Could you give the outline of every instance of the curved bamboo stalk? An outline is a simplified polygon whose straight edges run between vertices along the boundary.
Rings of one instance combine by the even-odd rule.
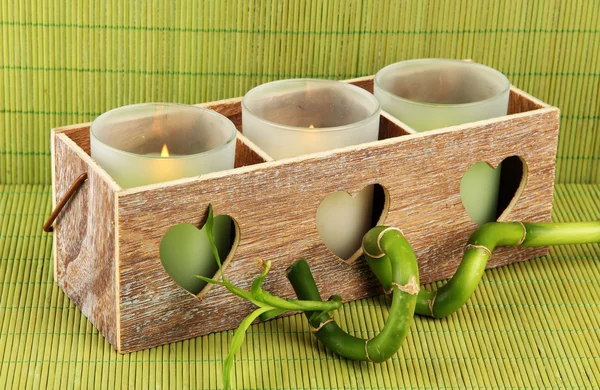
[[[443,286],[435,291],[420,290],[417,260],[410,245],[400,230],[396,228],[379,226],[371,229],[363,238],[362,247],[367,263],[388,294],[392,293],[392,301],[388,317],[381,332],[371,339],[363,339],[350,335],[340,328],[329,314],[341,306],[342,297],[334,296],[323,302],[307,262],[303,258],[288,267],[287,274],[299,300],[285,299],[270,294],[262,289],[262,284],[270,269],[271,262],[258,262],[264,269],[254,281],[250,291],[241,289],[228,281],[225,274],[221,272],[221,280],[197,276],[210,283],[223,285],[232,293],[255,304],[258,308],[247,317],[235,333],[229,353],[224,366],[224,388],[230,388],[230,374],[234,356],[243,342],[246,330],[256,317],[264,320],[291,311],[304,311],[316,337],[333,352],[350,359],[377,362],[385,361],[397,352],[407,335],[415,314],[438,318],[452,314],[469,299],[482,278],[487,262],[497,246],[533,247],[555,245],[594,243],[600,242],[600,221],[576,223],[489,223],[479,228],[470,238],[466,246],[463,258],[453,277]],[[213,214],[210,206],[207,221],[207,232],[219,269],[223,270],[212,235]]]
[[[363,241],[366,245],[364,252],[376,275],[386,290],[393,294],[389,315],[381,332],[371,339],[363,339],[352,336],[341,329],[327,312],[305,312],[316,337],[331,350],[342,356],[355,360],[378,362],[387,360],[398,351],[407,334],[413,319],[419,285],[417,260],[412,249],[400,230],[387,227],[377,227],[368,232]],[[287,276],[300,300],[320,301],[321,298],[307,263],[303,259],[294,263],[288,268]]]
[[[463,258],[453,277],[443,286],[435,291],[419,290],[417,261],[409,243],[398,229],[386,227],[374,227],[363,238],[363,251],[368,264],[386,291],[393,291],[393,298],[388,318],[380,334],[370,340],[359,339],[348,334],[340,328],[326,312],[305,312],[317,338],[332,351],[349,359],[379,362],[389,359],[399,349],[411,325],[413,314],[439,318],[452,314],[466,303],[482,278],[487,262],[497,246],[534,247],[554,245],[594,243],[600,242],[600,221],[576,223],[526,223],[516,222],[508,223],[494,222],[480,227],[470,238],[466,246]],[[288,277],[299,299],[317,301],[321,299],[312,275],[305,260],[299,260],[288,269]]]
[[[527,223],[515,222],[507,223],[495,222],[486,224],[479,228],[470,238],[466,246],[463,258],[457,270],[453,276],[446,284],[435,291],[421,290],[417,298],[416,314],[436,318],[441,318],[453,313],[463,306],[472,295],[483,275],[487,263],[496,247],[501,246],[528,247],[535,247],[557,245],[591,243],[600,242],[600,221],[592,222],[564,223]]]

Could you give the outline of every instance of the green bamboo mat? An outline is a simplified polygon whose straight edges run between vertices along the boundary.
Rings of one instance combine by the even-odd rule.
[[[99,388],[219,388],[222,382],[221,364],[233,333],[225,332],[123,356],[116,354],[52,281],[51,236],[41,233],[41,224],[50,211],[49,128],[90,120],[113,107],[145,101],[196,103],[243,95],[249,88],[273,79],[302,77],[342,79],[372,74],[387,64],[404,59],[422,57],[471,58],[499,69],[517,86],[563,110],[557,160],[557,181],[562,184],[556,185],[555,221],[600,218],[600,2],[589,0],[499,0],[379,1],[375,0],[147,1],[122,1],[0,0],[0,389],[41,388]],[[393,360],[377,366],[340,360],[314,342],[302,317],[294,316],[253,326],[234,367],[236,388],[273,388],[382,389],[386,388],[465,389],[597,388],[600,383],[600,247],[591,245],[556,248],[549,257],[488,271],[469,305],[448,319],[437,321],[417,318],[405,345]],[[369,336],[382,325],[387,309],[382,297],[346,304],[336,317],[356,335]]]
[[[557,181],[567,183],[600,183],[600,100],[598,96],[600,77],[600,2],[591,0],[429,0],[289,0],[132,1],[0,0],[0,184],[50,184],[49,129],[53,127],[88,121],[114,107],[144,101],[164,101],[198,103],[242,95],[253,86],[275,79],[307,76],[340,79],[372,74],[385,65],[403,59],[426,57],[470,58],[496,68],[505,73],[515,85],[562,109],[562,125],[557,160]]]
[[[404,345],[391,361],[381,364],[355,363],[336,357],[314,341],[303,316],[298,315],[252,326],[246,342],[236,359],[233,382],[237,388],[256,389],[387,389],[392,388],[435,389],[528,389],[599,388],[600,378],[600,247],[595,245],[557,247],[546,257],[487,271],[473,297],[462,310],[446,319],[432,320],[417,317]],[[0,389],[116,389],[120,388],[147,389],[218,388],[222,385],[221,365],[233,332],[224,332],[126,355],[117,354],[52,281],[51,236],[41,232],[41,225],[50,211],[50,187],[42,185],[3,185],[0,196]],[[556,221],[590,220],[600,218],[600,185],[556,185],[554,217]],[[345,304],[336,316],[340,323],[356,335],[369,337],[381,326],[388,312],[384,297]]]

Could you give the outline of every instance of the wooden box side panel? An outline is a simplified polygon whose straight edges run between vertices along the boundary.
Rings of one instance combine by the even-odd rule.
[[[513,86],[510,91],[508,109],[508,115],[522,113],[550,107],[549,105],[543,102],[521,90]]]
[[[53,130],[55,138],[59,134],[63,134],[73,141],[76,145],[88,155],[92,154],[91,153],[90,140],[90,129],[91,123],[88,122],[69,126],[61,127]]]
[[[308,258],[323,297],[338,293],[349,301],[382,292],[363,260],[347,264],[335,256],[322,244],[316,229],[315,218],[317,206],[330,193],[340,190],[355,194],[367,185],[379,183],[389,192],[389,208],[384,224],[401,228],[413,246],[419,260],[421,280],[425,283],[450,277],[461,259],[465,242],[476,227],[462,206],[459,189],[462,176],[473,163],[486,160],[494,168],[506,157],[519,155],[527,165],[527,181],[516,204],[500,218],[505,221],[516,220],[543,222],[550,220],[558,126],[558,109],[548,108],[531,112],[469,125],[394,138],[341,150],[263,164],[252,169],[186,182],[120,193],[118,209],[121,255],[121,321],[122,351],[132,351],[235,327],[250,310],[250,305],[232,296],[223,287],[213,287],[201,301],[181,288],[166,274],[160,262],[158,247],[163,236],[172,225],[185,222],[199,225],[205,220],[208,203],[212,203],[217,214],[228,214],[236,220],[240,229],[240,241],[227,271],[230,281],[246,288],[259,271],[256,259],[270,259],[275,264],[264,286],[273,293],[292,297],[293,293],[283,271],[300,256]],[[497,266],[546,254],[546,248],[523,249],[503,248],[496,253],[488,266]]]
[[[119,348],[117,295],[116,290],[117,284],[116,263],[115,190],[89,158],[66,134],[55,133],[54,138],[55,181],[54,198],[61,199],[74,180],[83,172],[87,172],[88,179],[70,200],[54,223],[55,261],[56,282],[83,313],[115,348]]]

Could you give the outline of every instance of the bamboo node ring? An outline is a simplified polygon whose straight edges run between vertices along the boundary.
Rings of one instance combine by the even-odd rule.
[[[427,302],[430,310],[431,316],[435,318],[434,311],[434,307],[435,301],[437,297],[438,290],[436,290],[434,294],[434,295],[433,299],[428,299]]]
[[[490,250],[485,246],[481,245],[467,244],[464,249],[464,251],[466,251],[470,249],[479,249],[483,250],[491,257],[492,254]]]
[[[370,340],[371,339],[367,339],[366,341],[365,339],[365,353],[366,357],[369,362],[373,362],[370,357],[369,355],[368,348],[368,343]]]
[[[395,286],[401,291],[411,295],[416,295],[420,292],[420,288],[416,280],[416,278],[413,274],[410,279],[409,282],[404,285],[398,283],[394,281],[392,283],[391,282],[392,286],[389,290],[385,290],[383,291],[387,294],[385,295],[392,293],[393,291],[394,286]]]
[[[525,226],[523,222],[519,221],[517,221],[521,226],[523,230],[523,235],[521,239],[515,244],[515,247],[518,247],[523,244],[527,236],[527,231]]]
[[[363,246],[363,252],[365,255],[375,259],[381,258],[385,256],[385,254],[386,253],[382,252],[378,255],[374,255],[370,254]]]
[[[331,315],[331,317],[325,321],[321,322],[318,327],[312,327],[311,331],[313,332],[311,333],[316,333],[322,329],[320,328],[322,328],[329,323],[334,321],[333,315]]]
[[[385,252],[381,247],[380,242],[384,234],[388,232],[393,230],[397,231],[403,236],[404,236],[403,232],[399,229],[394,227],[388,227],[386,228],[380,232],[377,238],[377,246],[382,253],[386,253]]]

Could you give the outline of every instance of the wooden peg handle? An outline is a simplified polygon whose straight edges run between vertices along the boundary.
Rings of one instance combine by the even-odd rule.
[[[70,199],[78,190],[87,179],[88,175],[85,172],[77,177],[59,203],[58,203],[48,219],[46,221],[43,227],[44,232],[49,233],[53,231],[53,224],[55,220],[62,210],[66,204]]]

